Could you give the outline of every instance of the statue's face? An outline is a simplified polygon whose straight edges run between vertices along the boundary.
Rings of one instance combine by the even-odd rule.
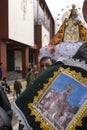
[[[72,9],[75,9],[76,5],[75,7],[75,4],[72,4]]]

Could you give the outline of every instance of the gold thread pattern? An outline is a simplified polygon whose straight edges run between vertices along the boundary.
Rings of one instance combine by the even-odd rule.
[[[49,79],[48,83],[44,84],[43,90],[39,90],[38,92],[38,96],[34,96],[34,98],[33,103],[29,103],[28,106],[28,107],[31,111],[31,116],[35,116],[35,122],[40,122],[40,128],[42,128],[44,130],[55,130],[51,124],[45,120],[37,110],[35,107],[35,106],[42,96],[43,94],[48,88],[57,76],[62,72],[63,72],[71,76],[80,82],[87,86],[87,77],[84,78],[84,76],[83,78],[80,72],[72,71],[71,72],[70,68],[65,69],[61,67],[60,68],[58,71],[54,72],[54,73],[53,77],[49,78]],[[77,126],[80,126],[81,128],[82,124],[82,118],[87,116],[87,103],[85,104],[84,105],[81,110],[75,118],[70,125],[67,130],[75,130],[76,125]]]

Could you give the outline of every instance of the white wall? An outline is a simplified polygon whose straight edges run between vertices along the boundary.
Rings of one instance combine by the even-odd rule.
[[[34,15],[33,0],[9,0],[9,5],[8,3],[9,9],[9,13],[8,15],[9,19],[8,18],[9,22],[8,20],[9,24],[9,38],[13,40],[15,40],[22,43],[32,46],[34,45]]]
[[[49,32],[48,31],[43,25],[42,27],[42,46],[45,46],[49,44],[50,36]]]

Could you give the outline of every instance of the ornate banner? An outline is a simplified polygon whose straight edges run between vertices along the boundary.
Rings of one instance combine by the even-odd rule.
[[[55,71],[53,77],[49,78],[49,79],[48,83],[44,84],[44,85],[43,89],[38,91],[38,95],[34,97],[34,98],[33,102],[28,104],[28,106],[31,111],[31,116],[35,116],[35,122],[40,122],[40,128],[44,130],[74,130],[77,125],[80,126],[82,118],[86,116],[87,112],[87,76],[86,78],[82,77],[81,73],[79,73],[75,71],[71,71],[70,68],[64,69],[65,68],[60,68],[56,73]]]

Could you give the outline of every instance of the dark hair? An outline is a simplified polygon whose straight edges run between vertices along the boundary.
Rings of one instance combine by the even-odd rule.
[[[0,62],[0,65],[2,65],[2,62]]]
[[[57,61],[53,59],[49,56],[45,56],[40,59],[40,63],[44,60],[50,59],[51,62],[54,63]]]
[[[51,57],[47,56],[45,56],[40,59],[40,63],[44,60],[50,59],[51,63],[52,61]]]
[[[3,77],[3,81],[6,80],[6,77]]]

